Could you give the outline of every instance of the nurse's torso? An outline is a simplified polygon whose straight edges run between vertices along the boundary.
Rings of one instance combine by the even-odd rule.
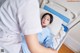
[[[5,50],[9,53],[19,53],[21,46],[21,42],[20,31],[18,22],[17,15],[18,5],[16,4],[19,4],[14,1],[16,0],[1,0],[0,3],[0,47],[4,48],[4,50]],[[18,2],[20,1],[18,0],[17,0]]]
[[[20,33],[17,21],[17,17],[16,19],[17,15],[16,12],[17,14],[17,9],[18,7],[15,1],[13,0],[14,1],[10,0],[2,0],[1,4],[2,3],[1,5],[0,3],[0,40],[1,42],[0,43],[4,41],[5,42],[6,41],[7,42],[8,41],[9,43],[10,40],[17,39],[17,35],[19,35],[19,31]]]

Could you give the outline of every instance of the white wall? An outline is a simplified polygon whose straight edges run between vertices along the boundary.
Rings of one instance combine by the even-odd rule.
[[[65,44],[71,49],[75,52],[76,52],[80,51],[80,23],[79,23],[69,31],[67,39],[65,40]]]
[[[80,23],[78,24],[70,31],[69,35],[72,37],[74,38],[72,39],[74,39],[80,43]]]

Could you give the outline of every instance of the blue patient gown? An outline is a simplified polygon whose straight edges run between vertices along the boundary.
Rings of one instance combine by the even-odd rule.
[[[38,33],[38,37],[39,43],[45,47],[49,48],[53,48],[53,42],[52,38],[53,38],[50,31],[48,27],[45,28],[44,27],[42,32]],[[24,36],[22,36],[22,47],[23,53],[31,53],[28,48],[25,41]]]

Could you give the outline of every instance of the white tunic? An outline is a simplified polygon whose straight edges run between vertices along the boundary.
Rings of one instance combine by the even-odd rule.
[[[42,30],[40,22],[40,17],[39,19],[40,15],[38,2],[37,0],[7,0],[2,3],[4,4],[0,4],[0,47],[2,47],[9,53],[20,53],[21,45],[21,39],[20,32],[21,32],[25,35],[27,35],[37,33],[41,31]]]

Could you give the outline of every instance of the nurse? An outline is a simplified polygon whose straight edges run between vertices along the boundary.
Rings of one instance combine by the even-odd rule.
[[[40,45],[37,38],[37,33],[41,32],[42,30],[42,28],[40,24],[40,18],[39,20],[40,15],[38,1],[36,0],[1,0],[0,3],[1,1],[0,6],[0,47],[4,48],[3,49],[2,53],[3,52],[5,51],[7,53],[22,53],[21,50],[21,38],[20,33],[23,33],[25,37],[26,42],[31,53],[57,53],[57,52],[49,48],[46,48]]]

